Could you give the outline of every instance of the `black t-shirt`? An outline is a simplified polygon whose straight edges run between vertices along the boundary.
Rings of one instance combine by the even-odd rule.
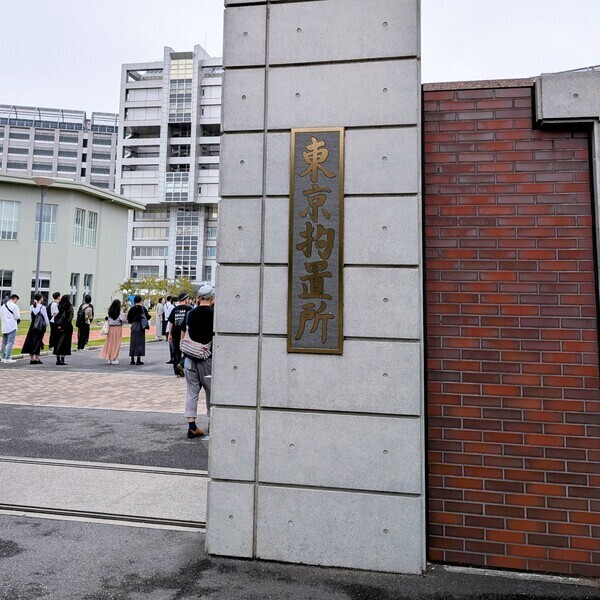
[[[171,312],[168,320],[171,324],[170,334],[175,342],[179,342],[181,338],[181,332],[186,332],[186,314],[193,308],[188,305],[177,305]]]
[[[198,306],[191,311],[187,318],[188,333],[192,340],[200,343],[207,344],[212,341],[214,334],[214,327],[213,323],[214,319],[214,309],[209,306]]]

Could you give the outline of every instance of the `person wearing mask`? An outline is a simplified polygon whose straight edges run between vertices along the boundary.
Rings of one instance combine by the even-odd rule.
[[[88,294],[84,296],[84,301],[80,306],[77,313],[76,325],[78,329],[78,342],[77,347],[78,351],[83,351],[89,340],[90,330],[90,324],[92,323],[94,315],[94,308],[91,303],[92,297]]]
[[[204,436],[204,431],[197,427],[196,423],[198,399],[200,390],[204,387],[206,398],[206,404],[208,424],[207,433],[209,432],[210,422],[211,396],[211,380],[212,358],[210,354],[212,350],[212,342],[214,334],[214,312],[213,308],[214,300],[214,288],[209,285],[204,285],[199,289],[198,294],[199,305],[187,314],[187,334],[192,342],[203,345],[202,353],[194,355],[192,351],[186,352],[184,343],[185,360],[184,365],[187,390],[184,416],[187,418],[188,424],[187,438],[191,439]]]
[[[54,322],[55,317],[58,313],[58,305],[60,298],[60,292],[54,292],[52,296],[53,300],[48,309],[48,313],[50,328],[49,348],[53,349],[55,345],[57,336],[56,328]]]
[[[165,300],[164,297],[158,299],[156,310],[156,340],[161,341],[163,340],[164,330],[164,311],[165,307],[164,304]]]
[[[170,314],[169,319],[169,331],[168,340],[172,347],[172,353],[173,367],[175,375],[180,377],[184,377],[184,372],[182,355],[180,347],[180,343],[186,329],[186,318],[188,313],[191,309],[189,295],[183,291],[177,298],[177,304]]]
[[[109,308],[106,319],[108,322],[108,331],[105,343],[99,354],[99,358],[107,360],[109,364],[119,364],[119,356],[121,344],[123,324],[127,322],[127,315],[122,311],[121,300],[115,299]]]
[[[145,356],[145,331],[150,328],[150,316],[143,304],[143,297],[136,294],[133,300],[133,305],[129,310],[127,316],[127,321],[131,324],[130,347],[129,351],[130,361],[130,365],[143,365],[141,358]]]
[[[30,365],[42,364],[40,357],[41,350],[43,349],[43,340],[49,321],[43,295],[37,292],[34,297],[33,303],[30,307],[30,313],[31,317],[30,326],[21,353],[30,355]]]
[[[0,307],[0,313],[2,336],[2,362],[6,364],[13,364],[17,361],[11,358],[12,351],[16,337],[18,325],[20,322],[20,313],[17,304],[19,297],[17,294],[12,294],[8,300]]]
[[[57,338],[53,353],[56,357],[56,366],[62,366],[66,365],[65,360],[65,356],[71,356],[71,350],[73,331],[74,308],[71,303],[69,295],[63,295],[58,305],[58,312],[54,318],[54,322],[57,330]]]

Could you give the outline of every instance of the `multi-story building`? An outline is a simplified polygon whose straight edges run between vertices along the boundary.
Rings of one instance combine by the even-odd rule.
[[[117,141],[117,114],[94,112],[88,119],[85,112],[81,111],[9,105],[0,105],[0,173],[22,177],[43,176],[58,177],[92,185],[112,192],[115,188],[115,172]]]
[[[165,46],[163,61],[122,65],[117,168],[117,193],[147,203],[146,210],[130,211],[128,228],[127,277],[139,278],[148,275],[172,278],[188,277],[195,282],[214,282],[216,259],[217,215],[219,172],[222,65],[221,58],[212,58],[198,45],[190,52],[177,52]]]

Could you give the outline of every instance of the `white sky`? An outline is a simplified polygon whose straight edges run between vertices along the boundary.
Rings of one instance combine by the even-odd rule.
[[[163,46],[168,45],[178,51],[190,50],[198,42],[213,56],[221,56],[223,0],[18,0],[2,0],[0,42],[0,104],[17,104],[96,111],[117,112],[120,80],[121,63],[162,59]],[[422,0],[422,82],[529,77],[539,74],[600,64],[600,0]],[[372,0],[363,0],[365,8]]]

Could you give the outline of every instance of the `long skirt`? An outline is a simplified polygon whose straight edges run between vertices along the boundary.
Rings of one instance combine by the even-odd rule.
[[[121,345],[122,333],[122,326],[118,325],[110,325],[108,331],[105,343],[99,354],[99,358],[111,361],[118,360]]]
[[[143,329],[139,321],[134,321],[136,322],[132,323],[131,330],[129,354],[130,357],[141,357],[145,356],[145,329]]]
[[[57,335],[56,342],[55,346],[53,350],[53,354],[57,356],[67,356],[71,355],[71,348],[73,332],[73,327],[71,323],[67,323],[62,330],[57,330]]]
[[[31,322],[22,350],[22,354],[39,355],[44,346],[43,339],[46,329],[44,326],[44,330],[41,330],[34,328],[34,321]]]

